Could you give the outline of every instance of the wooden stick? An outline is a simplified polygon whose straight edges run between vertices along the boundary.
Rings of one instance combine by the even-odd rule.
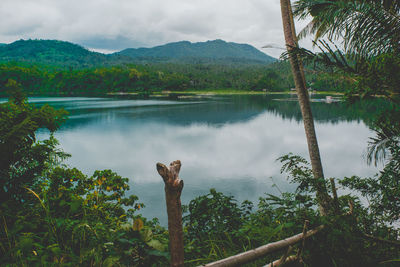
[[[265,266],[271,266],[271,267],[275,266],[279,266],[284,265],[287,261],[288,263],[288,257],[291,252],[292,252],[293,248],[294,247],[290,246],[288,248],[279,260],[276,260],[271,263]]]
[[[337,190],[335,184],[334,178],[330,178],[331,188],[333,196],[333,199],[334,209],[336,213],[336,215],[339,211],[339,203],[338,199]]]
[[[296,257],[299,258],[301,257],[301,254],[305,246],[305,239],[306,241],[305,234],[306,234],[309,222],[308,220],[305,220],[303,228],[303,232],[301,233],[303,233],[302,244],[301,248],[299,248],[298,252]]]
[[[276,242],[270,243],[252,250],[235,255],[221,260],[203,265],[201,266],[208,267],[220,267],[225,266],[223,267],[234,266],[240,266],[246,263],[256,260],[265,256],[273,252],[277,251],[294,244],[300,242],[303,238],[307,238],[317,233],[322,230],[326,226],[322,225],[309,231],[304,235],[301,233]]]
[[[163,164],[157,162],[157,170],[160,175],[163,179],[165,184],[165,191],[166,201],[168,220],[168,225],[170,244],[171,266],[174,267],[184,267],[184,250],[183,241],[182,218],[182,213],[181,202],[180,198],[183,187],[183,181],[179,179],[178,175],[181,167],[181,163],[178,159],[177,161],[172,162],[168,168]]]

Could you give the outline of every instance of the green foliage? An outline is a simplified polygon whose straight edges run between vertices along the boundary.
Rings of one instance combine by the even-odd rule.
[[[232,196],[226,196],[219,192],[216,192],[215,189],[211,189],[209,194],[198,197],[191,201],[187,208],[189,214],[184,217],[184,221],[187,226],[188,236],[189,239],[198,239],[200,242],[206,240],[211,236],[218,238],[219,237],[224,237],[226,232],[230,233],[238,230],[242,223],[242,211]]]
[[[316,203],[314,197],[318,183],[324,181],[314,181],[308,162],[301,157],[288,154],[279,159],[283,164],[282,170],[288,172],[290,179],[299,184],[294,199],[304,204],[309,213],[306,219],[326,225],[327,229],[322,233],[313,238],[307,247],[303,261],[310,266],[374,266],[380,262],[400,257],[397,247],[384,242],[374,242],[365,235],[368,234],[388,240],[398,240],[398,229],[389,225],[388,222],[394,222],[387,217],[380,216],[383,212],[388,216],[387,211],[399,206],[399,202],[394,198],[386,197],[391,195],[390,191],[394,185],[398,187],[398,178],[394,176],[383,178],[388,183],[386,188],[381,182],[370,179],[363,179],[356,177],[343,179],[340,183],[350,189],[357,190],[355,194],[339,196],[336,204],[339,212],[329,216],[316,218],[315,213]],[[371,205],[365,206],[359,198],[360,194],[366,196],[376,197],[376,201],[372,201]],[[379,207],[373,206],[381,200],[385,201]],[[376,187],[377,183],[382,185]],[[399,193],[395,191],[393,195]]]
[[[343,41],[343,45],[346,51],[352,54],[357,54],[364,57],[375,56],[380,54],[389,53],[395,54],[399,52],[400,28],[399,11],[400,13],[400,5],[398,1],[390,0],[298,0],[295,4],[295,14],[302,19],[308,18],[310,14],[312,17],[312,21],[301,33],[301,37],[310,34],[315,34],[315,39],[319,39],[326,36],[331,39]]]
[[[356,90],[353,93],[363,96],[383,95],[392,98],[398,98],[400,91],[400,78],[398,74],[400,71],[400,57],[395,54],[383,54],[368,61],[363,62],[361,69],[361,76],[357,84]]]
[[[386,188],[383,183],[379,186],[372,187],[369,180],[353,180],[346,178],[340,183],[350,189],[357,190],[356,194],[339,196],[337,200],[338,213],[323,217],[319,215],[315,198],[316,185],[307,161],[301,157],[288,154],[279,159],[283,165],[282,170],[287,173],[290,180],[299,185],[295,193],[284,193],[280,196],[268,195],[259,199],[258,207],[254,209],[252,203],[245,201],[240,206],[233,197],[227,196],[212,189],[209,194],[195,198],[185,208],[187,214],[184,218],[185,232],[185,257],[187,265],[195,266],[237,254],[271,242],[280,240],[301,232],[305,221],[309,221],[309,229],[321,225],[326,225],[324,230],[306,241],[305,246],[300,255],[305,266],[375,266],[380,263],[384,266],[396,266],[396,261],[400,256],[397,246],[375,239],[371,239],[367,234],[386,240],[396,242],[399,235],[398,229],[388,224],[390,215],[397,220],[399,202],[389,197],[398,195],[398,192],[388,193],[398,180],[394,177],[388,177],[385,181],[391,181]],[[270,255],[261,261],[257,261],[249,266],[256,266],[280,258],[280,253]],[[367,207],[359,198],[360,194],[376,197],[376,201]],[[373,206],[383,200],[380,207]],[[393,207],[391,215],[386,212]]]
[[[111,66],[117,64],[128,63],[130,59],[117,56],[111,57],[100,53],[92,52],[78,45],[67,42],[55,40],[20,40],[6,45],[0,46],[0,61],[3,62],[17,62],[15,61],[23,62],[44,64],[51,65],[55,65],[60,67],[79,68],[85,68],[103,65]]]
[[[8,103],[0,104],[0,111],[0,196],[1,202],[5,204],[8,201],[13,201],[22,202],[26,200],[26,192],[25,187],[30,187],[34,186],[36,182],[35,178],[39,176],[48,166],[48,164],[58,157],[64,158],[65,154],[56,150],[57,141],[52,136],[47,140],[36,142],[35,133],[39,128],[47,128],[51,133],[55,131],[65,119],[66,112],[63,110],[55,110],[46,104],[39,109],[37,109],[27,103],[23,95],[22,90],[18,84],[12,80],[8,80],[7,87],[12,94]]]
[[[369,0],[354,0],[350,1],[336,0],[323,1],[319,0],[298,0],[295,4],[295,15],[303,19],[311,15],[313,21],[299,34],[303,36],[314,33],[316,41],[326,35],[330,40],[341,41],[342,51],[335,45],[335,49],[331,48],[325,40],[315,44],[322,52],[316,54],[305,49],[298,49],[298,53],[307,61],[312,61],[315,69],[322,66],[322,71],[338,76],[347,83],[347,94],[350,99],[382,95],[396,99],[399,93],[399,79],[397,74],[400,69],[400,60],[399,56],[400,24],[399,19],[400,5],[398,1],[386,0],[373,1]]]
[[[302,226],[304,219],[313,217],[316,213],[309,209],[309,204],[303,205],[301,201],[295,199],[293,194],[285,194],[281,197],[269,195],[267,197],[261,198],[257,209],[253,212],[253,204],[249,201],[244,201],[240,206],[232,196],[227,196],[221,193],[211,189],[209,194],[198,197],[190,201],[189,205],[185,207],[186,214],[184,218],[185,236],[185,258],[187,263],[197,265],[223,258],[260,246],[269,242],[276,241],[291,235],[301,232]],[[278,256],[272,255],[267,258],[274,261]],[[265,262],[265,260],[257,262]],[[308,202],[310,199],[304,201]]]
[[[379,161],[385,164],[383,170],[373,178],[363,178],[355,176],[344,179],[341,183],[353,190],[359,191],[362,195],[368,199],[370,212],[376,222],[380,224],[391,223],[398,223],[400,220],[399,214],[400,214],[400,145],[400,131],[399,110],[395,109],[381,116],[375,124],[375,130],[376,136],[370,139],[369,156],[369,163],[375,162],[376,165]]]
[[[161,64],[142,66],[133,66],[133,65],[71,70],[53,69],[47,66],[32,65],[25,66],[20,63],[16,64],[10,63],[0,65],[0,95],[5,95],[7,91],[5,86],[10,78],[21,84],[29,95],[103,95],[107,93],[119,92],[148,93],[164,90],[183,91],[188,89],[201,90],[206,89],[231,88],[241,90],[257,90],[268,89],[268,91],[278,91],[287,90],[291,84],[290,77],[277,73],[281,65],[277,64],[267,70],[263,67],[240,67],[217,65],[203,65]]]
[[[7,103],[0,104],[1,189],[0,217],[1,221],[0,236],[0,261],[6,266],[116,266],[153,266],[165,265],[168,256],[167,249],[167,232],[154,221],[149,221],[134,213],[143,207],[135,195],[127,196],[129,180],[118,175],[110,170],[96,171],[90,178],[78,170],[62,167],[59,162],[68,155],[57,149],[57,142],[52,136],[47,140],[36,142],[35,133],[38,128],[46,128],[51,132],[55,131],[65,118],[65,111],[45,106],[39,109],[27,103],[15,81],[9,80],[8,86],[14,93]]]

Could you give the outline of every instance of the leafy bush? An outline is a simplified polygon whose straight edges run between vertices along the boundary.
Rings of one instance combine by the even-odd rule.
[[[36,129],[47,128],[51,133],[56,130],[65,118],[66,112],[45,106],[39,109],[27,103],[17,83],[10,81],[9,86],[13,93],[8,103],[0,104],[0,151],[1,155],[0,174],[1,207],[0,212],[1,223],[0,238],[0,261],[7,266],[50,266],[54,265],[73,266],[153,266],[165,265],[168,258],[167,247],[167,232],[154,221],[148,221],[135,213],[143,207],[135,195],[126,196],[129,189],[128,178],[123,178],[110,170],[96,171],[90,178],[78,170],[64,167],[60,164],[68,155],[57,149],[57,142],[52,135],[46,140],[37,143],[35,136]]]

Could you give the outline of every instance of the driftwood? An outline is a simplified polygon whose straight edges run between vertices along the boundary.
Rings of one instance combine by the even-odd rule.
[[[178,159],[170,164],[169,168],[162,164],[157,162],[157,170],[160,175],[163,179],[165,184],[165,193],[167,209],[168,221],[168,225],[170,244],[171,266],[176,267],[184,267],[184,250],[183,241],[182,218],[182,213],[181,202],[180,198],[183,187],[183,181],[179,179],[178,175],[181,167],[181,163]]]
[[[240,266],[244,264],[248,263],[263,257],[271,253],[282,249],[295,244],[303,240],[303,238],[307,238],[317,233],[322,230],[326,226],[322,225],[312,230],[307,231],[305,235],[301,233],[276,242],[270,243],[252,250],[235,255],[215,262],[209,263],[205,265],[200,265],[206,267],[221,267]],[[286,261],[290,258],[290,256]]]

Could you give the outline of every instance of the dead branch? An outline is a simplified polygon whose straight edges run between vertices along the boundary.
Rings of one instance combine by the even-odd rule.
[[[208,267],[221,267],[240,266],[246,263],[256,260],[265,256],[271,253],[282,249],[295,244],[299,242],[304,238],[308,238],[322,230],[326,226],[322,225],[309,231],[304,235],[301,233],[276,242],[270,243],[252,250],[235,255],[221,260],[203,265],[201,266]]]
[[[301,254],[305,246],[305,239],[306,241],[305,234],[306,234],[309,222],[308,220],[305,220],[303,228],[302,246],[299,249],[296,256],[298,258],[302,257],[301,256]]]
[[[184,267],[184,250],[183,241],[182,218],[182,213],[181,202],[180,198],[183,187],[183,181],[179,179],[179,172],[181,167],[181,163],[178,159],[177,161],[172,162],[168,168],[163,164],[157,162],[157,170],[160,175],[163,179],[165,184],[165,191],[166,201],[168,220],[168,225],[170,244],[171,266],[176,267]]]

